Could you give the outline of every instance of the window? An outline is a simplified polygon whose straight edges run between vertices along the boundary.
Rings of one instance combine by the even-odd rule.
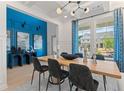
[[[95,16],[95,17],[90,19],[90,18],[88,19],[80,20],[78,26],[79,27],[78,34],[78,46],[79,52],[85,53],[82,51],[84,51],[84,47],[86,47],[88,52],[88,57],[92,58],[93,53],[100,54],[104,55],[105,56],[105,60],[113,60],[114,48],[114,27],[113,22],[114,24],[114,18],[113,13],[108,13],[110,14],[100,15],[99,17]]]
[[[11,44],[10,46],[11,42],[10,44],[11,41],[10,38],[11,40],[10,35],[10,31],[7,31],[7,50],[11,50],[10,49]]]
[[[22,48],[20,49],[27,49],[25,50],[29,49],[29,34],[28,33],[18,32],[17,35],[17,46],[20,47]]]
[[[42,49],[42,36],[40,35],[34,35],[34,49]]]
[[[79,26],[78,37],[78,42],[79,52],[84,53],[84,48],[88,49],[87,50],[87,54],[89,58],[90,52],[90,27],[88,26],[81,25]]]
[[[100,43],[100,48],[103,48],[103,43]]]
[[[96,41],[97,45],[98,43],[97,53],[101,54],[105,56],[105,58],[112,58],[113,60],[114,46],[114,30],[113,21],[109,21],[107,22],[97,23],[96,26],[97,27],[96,30],[96,39],[100,41]]]

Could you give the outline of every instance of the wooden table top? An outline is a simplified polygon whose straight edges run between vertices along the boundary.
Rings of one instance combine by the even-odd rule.
[[[97,64],[94,64],[92,59],[88,59],[87,62],[83,62],[83,58],[79,58],[72,60],[67,60],[62,57],[56,58],[55,58],[52,56],[44,56],[42,57],[38,57],[39,61],[48,62],[48,58],[56,59],[60,64],[65,66],[69,66],[70,63],[79,64],[88,66],[92,73],[99,74],[99,75],[103,75],[119,79],[121,79],[121,74],[116,63],[117,62],[109,61],[97,60]]]

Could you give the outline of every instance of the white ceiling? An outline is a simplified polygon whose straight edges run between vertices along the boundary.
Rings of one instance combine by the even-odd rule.
[[[23,5],[27,7],[28,8],[32,9],[36,11],[41,12],[41,14],[43,13],[49,16],[50,18],[63,22],[74,19],[79,18],[80,18],[92,15],[93,14],[95,14],[103,12],[106,10],[108,10],[109,5],[108,7],[108,5],[109,1],[103,1],[105,2],[101,1],[102,2],[98,1],[82,1],[80,5],[82,6],[80,7],[88,7],[90,10],[91,11],[87,14],[86,14],[82,11],[80,10],[77,12],[75,17],[72,17],[70,14],[70,12],[76,8],[77,8],[77,5],[75,4],[71,4],[68,6],[64,8],[64,12],[60,15],[57,15],[56,13],[56,9],[57,7],[61,7],[65,5],[68,2],[60,1],[20,1],[22,2],[18,2],[18,3]],[[65,18],[64,17],[65,15],[69,17]],[[108,9],[105,9],[106,8]]]

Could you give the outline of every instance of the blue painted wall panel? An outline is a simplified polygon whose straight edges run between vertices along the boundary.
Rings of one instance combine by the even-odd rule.
[[[29,44],[31,45],[29,46],[34,46],[33,35],[41,35],[42,37],[42,49],[37,49],[36,52],[37,50],[37,55],[40,56],[47,55],[47,22],[43,21],[31,16],[20,12],[12,9],[11,8],[7,8],[7,30],[11,31],[11,46],[16,46],[17,48],[17,32],[22,32],[29,33],[30,39]],[[23,28],[22,25],[24,22],[25,24],[25,25]],[[40,26],[39,30],[35,29]]]

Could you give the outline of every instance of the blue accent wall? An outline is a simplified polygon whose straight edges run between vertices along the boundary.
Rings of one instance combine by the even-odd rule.
[[[13,46],[17,47],[17,32],[22,32],[29,33],[29,43],[30,45],[28,46],[34,46],[34,42],[33,39],[34,41],[33,35],[41,35],[42,37],[42,49],[36,49],[37,55],[38,56],[48,55],[47,54],[47,22],[44,21],[31,16],[21,12],[14,10],[10,8],[7,8],[7,30],[10,31],[11,31],[11,46]],[[24,27],[21,26],[24,24]]]

